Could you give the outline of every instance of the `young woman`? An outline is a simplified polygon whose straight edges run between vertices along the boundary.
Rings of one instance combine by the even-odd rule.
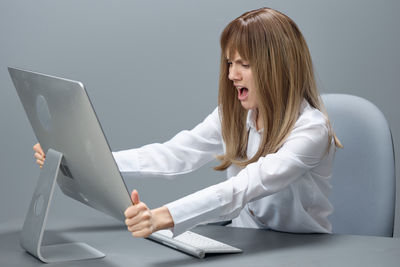
[[[131,193],[134,205],[125,210],[126,225],[135,237],[145,237],[158,230],[169,228],[177,235],[201,223],[232,220],[232,226],[273,229],[280,231],[303,233],[331,233],[331,225],[327,218],[333,209],[327,197],[330,190],[329,180],[336,146],[341,147],[339,140],[335,137],[317,91],[310,54],[306,43],[296,24],[284,14],[269,8],[262,8],[245,13],[228,24],[221,34],[221,59],[218,106],[205,120],[190,131],[182,131],[170,140],[162,144],[152,144],[136,149],[115,152],[114,156],[121,172],[138,172],[142,174],[174,175],[187,173],[198,168],[217,157],[221,162],[214,170],[227,170],[228,179],[224,182],[209,187],[159,208],[151,210],[140,200],[136,189]],[[38,143],[34,147],[37,163],[42,166],[45,156]]]

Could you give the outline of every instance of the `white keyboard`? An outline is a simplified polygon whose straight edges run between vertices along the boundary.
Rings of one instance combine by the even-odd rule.
[[[237,253],[242,252],[242,250],[229,245],[207,237],[201,235],[190,231],[187,231],[180,235],[172,239],[173,233],[169,230],[162,230],[152,234],[149,238],[153,240],[161,243],[165,245],[184,252],[197,257],[202,258],[204,257],[206,253]]]
[[[204,236],[190,231],[187,231],[182,234],[174,238],[174,239],[182,242],[191,246],[205,250],[206,253],[216,253],[215,251],[221,252],[226,251],[230,251],[238,249],[229,245],[210,238]]]

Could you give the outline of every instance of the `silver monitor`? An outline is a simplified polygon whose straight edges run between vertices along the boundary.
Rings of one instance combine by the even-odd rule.
[[[90,258],[93,253],[93,248],[82,248],[88,245],[80,243],[81,247],[77,248],[70,244],[58,248],[41,245],[48,210],[56,181],[64,194],[87,205],[112,216],[119,220],[124,220],[124,210],[132,205],[127,188],[119,171],[85,89],[81,82],[51,76],[29,71],[13,68],[8,68],[11,77],[34,132],[46,154],[46,159],[27,215],[22,233],[21,244],[26,250],[43,261],[48,262],[65,260]],[[84,255],[75,255],[75,250],[88,252]],[[100,257],[105,255],[94,252],[94,257]],[[58,257],[56,253],[61,253],[62,257]]]

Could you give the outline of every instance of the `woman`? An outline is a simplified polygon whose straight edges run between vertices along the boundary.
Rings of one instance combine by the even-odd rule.
[[[232,219],[232,226],[273,229],[280,231],[303,233],[331,233],[331,225],[327,218],[333,209],[327,197],[330,189],[330,182],[335,146],[341,147],[339,140],[335,137],[317,91],[310,54],[306,43],[296,24],[284,14],[269,8],[263,8],[245,13],[227,25],[221,36],[221,59],[218,106],[205,120],[190,131],[183,131],[164,144],[152,144],[136,149],[115,152],[114,156],[121,172],[138,172],[142,174],[176,175],[193,171],[217,157],[221,162],[214,170],[227,170],[228,179],[224,182],[209,187],[159,208],[151,210],[140,200],[136,189],[132,193],[133,205],[125,211],[126,225],[135,237],[145,237],[158,230],[169,228],[177,235],[201,223]],[[45,156],[38,143],[34,147],[38,165],[43,165]]]

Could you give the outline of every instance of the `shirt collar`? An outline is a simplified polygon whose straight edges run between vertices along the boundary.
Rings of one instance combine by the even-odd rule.
[[[246,124],[247,130],[252,129],[256,130],[257,129],[256,124],[256,110],[254,109],[250,109],[247,114]]]

